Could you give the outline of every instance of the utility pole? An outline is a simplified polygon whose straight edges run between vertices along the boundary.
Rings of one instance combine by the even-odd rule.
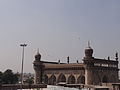
[[[24,58],[24,48],[25,46],[26,48],[27,44],[21,44],[19,45],[23,48],[22,55],[22,61],[21,74],[21,90],[22,90],[23,78],[23,70]]]

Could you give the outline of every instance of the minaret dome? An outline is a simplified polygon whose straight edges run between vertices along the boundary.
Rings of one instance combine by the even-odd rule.
[[[90,42],[88,40],[88,46],[85,50],[85,58],[92,58],[93,52],[93,50],[90,46]]]
[[[41,56],[39,52],[39,48],[36,55],[35,54],[35,59],[36,61],[40,61],[41,60]]]

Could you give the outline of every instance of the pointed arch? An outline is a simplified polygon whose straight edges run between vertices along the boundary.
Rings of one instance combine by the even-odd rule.
[[[98,72],[97,72],[93,74],[93,85],[101,85],[102,84],[101,81],[102,83],[101,79],[100,74],[99,76]]]
[[[56,78],[54,74],[49,78],[48,83],[48,84],[53,85],[57,84],[56,83]]]
[[[46,75],[44,75],[44,83],[47,84],[48,84],[48,76]]]
[[[57,81],[59,82],[57,83],[62,82],[66,82],[66,78],[64,74],[62,72],[59,76]]]
[[[108,80],[107,76],[103,76],[102,81],[103,83],[107,83],[108,81]]]
[[[111,77],[110,82],[115,83],[116,81],[116,76],[112,74]],[[114,78],[113,79],[113,77],[114,77]]]
[[[77,83],[80,84],[85,84],[85,76],[79,76],[77,79]]]
[[[68,84],[75,84],[76,80],[75,82],[75,77],[72,75],[71,74],[68,78]]]

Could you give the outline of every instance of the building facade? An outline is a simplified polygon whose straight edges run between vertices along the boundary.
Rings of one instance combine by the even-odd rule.
[[[117,83],[118,81],[118,70],[119,72],[118,65],[118,53],[115,54],[115,60],[110,60],[109,56],[108,59],[100,59],[93,57],[93,50],[88,44],[88,46],[85,50],[85,57],[83,59],[83,63],[69,63],[69,57],[67,57],[67,63],[60,63],[60,61],[56,62],[49,62],[41,60],[41,56],[39,52],[35,55],[35,59],[33,63],[33,65],[35,72],[35,84],[45,83],[46,84],[55,85],[59,83],[76,84],[94,85],[101,85],[103,83]]]

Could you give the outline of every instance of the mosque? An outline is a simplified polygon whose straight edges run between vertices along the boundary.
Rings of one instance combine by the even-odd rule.
[[[119,71],[118,66],[118,53],[116,52],[114,60],[110,60],[109,56],[108,59],[102,59],[93,57],[93,50],[89,44],[87,48],[85,48],[85,55],[82,60],[84,62],[80,63],[78,62],[74,63],[70,63],[69,61],[69,57],[67,57],[67,63],[60,63],[60,61],[56,62],[49,62],[42,60],[41,61],[41,56],[39,52],[35,55],[35,59],[33,63],[33,65],[35,72],[35,84],[39,84],[43,83],[51,85],[55,85],[60,83],[75,84],[95,85],[101,85],[103,83],[118,83],[119,79],[118,74]]]

